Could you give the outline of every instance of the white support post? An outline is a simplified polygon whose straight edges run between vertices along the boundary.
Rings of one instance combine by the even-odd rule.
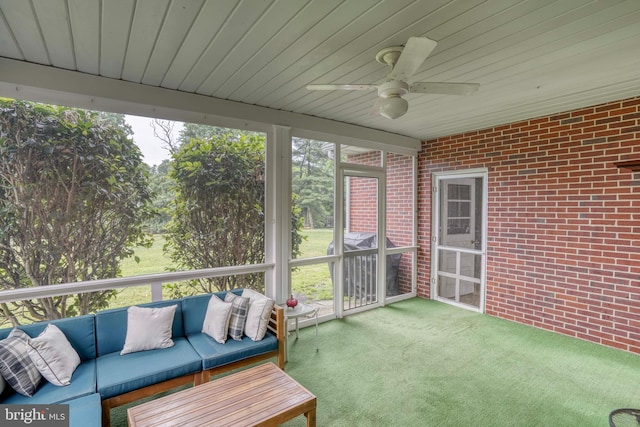
[[[151,300],[152,302],[161,301],[163,300],[162,289],[162,282],[155,282],[151,284]]]
[[[291,128],[283,126],[274,125],[269,133],[267,148],[267,183],[266,205],[267,217],[265,234],[266,256],[266,263],[275,265],[266,278],[266,295],[280,302],[285,300],[290,288],[290,279],[288,263],[290,256],[291,239],[290,234],[291,220],[291,187],[290,180],[291,158]]]

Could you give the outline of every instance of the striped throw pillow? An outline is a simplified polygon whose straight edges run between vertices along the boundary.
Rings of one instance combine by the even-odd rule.
[[[244,328],[248,311],[250,299],[238,296],[230,292],[228,292],[225,297],[225,302],[231,302],[232,306],[231,315],[229,323],[229,335],[232,339],[240,341],[243,337]]]
[[[25,396],[30,397],[34,394],[42,378],[40,373],[28,354],[27,347],[30,337],[22,330],[14,328],[6,339],[0,341],[0,372],[7,383],[17,392]]]

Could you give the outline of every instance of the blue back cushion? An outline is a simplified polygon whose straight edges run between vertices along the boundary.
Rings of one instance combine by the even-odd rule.
[[[98,356],[121,351],[125,343],[127,329],[128,307],[114,309],[101,311],[96,314],[96,330],[97,352]],[[172,338],[183,337],[184,332],[181,300],[167,300],[163,301],[137,305],[140,307],[148,307],[152,308],[159,307],[164,307],[172,305],[177,305],[173,322],[172,331]]]
[[[95,332],[95,320],[94,315],[90,314],[69,318],[59,319],[48,322],[40,322],[29,325],[19,326],[19,328],[26,332],[29,336],[33,338],[37,336],[44,330],[48,323],[56,325],[65,335],[68,340],[79,356],[82,361],[84,361],[96,358]],[[5,339],[13,328],[0,329],[0,339]]]
[[[182,298],[182,307],[184,319],[184,326],[185,336],[189,336],[201,333],[204,320],[209,301],[212,294],[205,294]],[[224,301],[226,290],[221,292],[217,292],[214,294]],[[242,289],[236,289],[231,291],[235,294],[240,296],[242,293]]]

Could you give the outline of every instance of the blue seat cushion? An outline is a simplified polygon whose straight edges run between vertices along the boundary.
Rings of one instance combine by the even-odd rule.
[[[268,331],[263,340],[254,342],[248,337],[244,336],[241,341],[237,341],[229,339],[225,344],[220,344],[204,333],[195,334],[188,337],[189,341],[193,347],[198,353],[202,359],[202,369],[205,370],[241,360],[258,355],[273,351],[278,349],[278,342],[276,337]]]
[[[69,427],[101,427],[102,423],[102,413],[100,396],[97,392],[86,396],[63,402],[62,403],[69,405]]]
[[[1,402],[4,404],[56,404],[67,400],[92,394],[96,392],[96,364],[95,360],[90,360],[81,363],[76,369],[73,374],[70,385],[64,386],[57,386],[44,380],[41,383],[33,397],[26,397],[18,393],[12,393]]]
[[[189,343],[185,337],[180,338],[174,338],[174,346],[169,348],[144,351],[120,355],[119,351],[99,356],[97,360],[97,390],[103,399],[112,397],[154,384],[189,374],[201,371],[202,362],[200,357]]]

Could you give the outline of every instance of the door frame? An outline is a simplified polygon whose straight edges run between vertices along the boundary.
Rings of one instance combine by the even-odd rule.
[[[485,309],[486,289],[487,230],[488,198],[488,168],[478,168],[476,169],[462,170],[443,172],[436,172],[432,173],[431,203],[432,211],[431,238],[431,261],[430,298],[436,300],[470,310],[484,313]],[[480,299],[478,308],[469,305],[460,303],[446,298],[439,297],[438,287],[439,259],[440,249],[447,247],[439,244],[440,240],[440,197],[439,190],[441,181],[455,179],[475,179],[482,178],[482,224],[477,224],[482,227],[482,241],[478,250],[465,250],[464,252],[477,254],[481,256],[480,289]]]
[[[345,191],[346,183],[348,177],[372,178],[377,180],[377,228],[376,232],[378,237],[377,260],[386,259],[386,240],[380,241],[380,236],[386,236],[386,213],[384,208],[386,204],[386,173],[384,168],[365,166],[353,164],[341,164],[338,169],[337,180],[339,184],[336,189],[336,198],[339,202],[339,209],[336,205],[336,212],[341,213],[335,220],[335,242],[344,242],[344,232],[349,225],[349,213],[346,209],[345,202],[348,195]],[[343,276],[345,259],[344,252],[344,247],[341,243],[335,248],[339,250],[339,265],[334,273],[337,280],[334,281],[334,307],[336,314],[340,317],[357,313],[373,308],[383,306],[385,302],[384,282],[380,279],[386,277],[386,262],[376,262],[376,290],[377,298],[376,302],[344,310],[344,289]]]

